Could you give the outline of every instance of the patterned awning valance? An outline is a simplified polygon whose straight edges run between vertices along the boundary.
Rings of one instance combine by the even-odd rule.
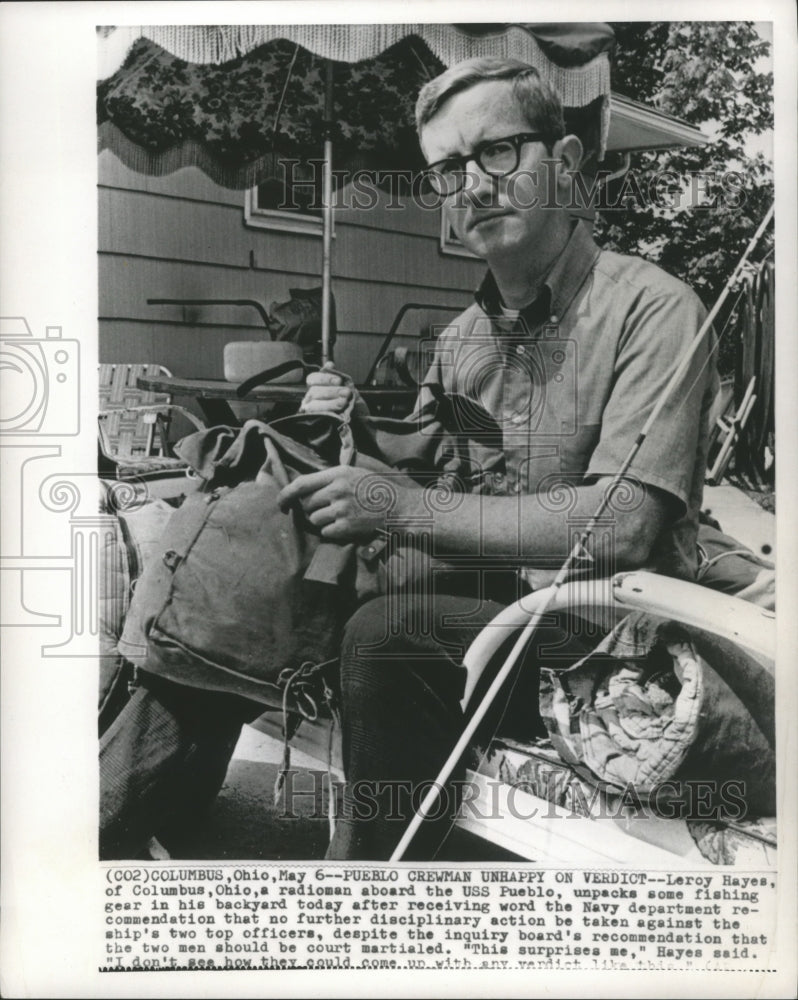
[[[145,173],[165,173],[189,164],[197,165],[224,186],[244,187],[270,174],[279,156],[317,154],[323,129],[326,61],[334,62],[335,166],[420,167],[413,115],[415,99],[422,84],[455,62],[477,55],[509,56],[531,63],[558,90],[567,108],[595,107],[601,152],[605,149],[609,122],[611,28],[603,24],[491,24],[265,25],[118,27],[98,28],[99,61],[98,110],[100,148],[110,148],[130,166]]]

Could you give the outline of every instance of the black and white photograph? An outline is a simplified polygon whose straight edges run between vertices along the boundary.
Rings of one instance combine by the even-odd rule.
[[[150,995],[257,996],[276,988],[334,996],[358,986],[392,995],[567,995],[672,996],[669,971],[694,995],[786,997],[794,986],[795,763],[793,642],[795,277],[795,23],[785,4],[628,9],[618,4],[530,8],[531,21],[477,21],[481,8],[408,4],[383,21],[366,7],[251,3],[222,6],[99,4],[45,4],[54,18],[0,13],[19,45],[3,69],[4,230],[2,278],[3,628],[3,995]],[[64,58],[57,25],[95,65]],[[46,939],[33,930],[48,893],[52,906]],[[17,94],[45,111],[21,123]],[[24,87],[22,54],[42,47]],[[52,949],[56,964],[47,976],[34,959]],[[56,219],[56,250],[41,239]]]

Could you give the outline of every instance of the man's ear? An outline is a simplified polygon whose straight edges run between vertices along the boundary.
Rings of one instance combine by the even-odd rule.
[[[560,160],[562,169],[558,171],[558,179],[561,183],[567,179],[567,175],[579,170],[583,157],[584,150],[580,139],[575,134],[570,134],[555,143],[553,150],[553,158]]]

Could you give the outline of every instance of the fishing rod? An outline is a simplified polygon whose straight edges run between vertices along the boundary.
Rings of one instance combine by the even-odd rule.
[[[692,359],[733,288],[741,276],[748,259],[764,233],[774,214],[773,204],[746,248],[717,300],[674,370],[623,462],[612,478],[595,512],[577,538],[572,549],[557,574],[541,607],[533,613],[523,627],[507,658],[475,711],[391,856],[389,861],[397,861],[401,859],[424,820],[430,815],[438,800],[442,790],[471,741],[477,729],[515,666],[518,662],[576,562],[582,559],[587,545],[621,481],[623,480],[671,394],[684,375]]]

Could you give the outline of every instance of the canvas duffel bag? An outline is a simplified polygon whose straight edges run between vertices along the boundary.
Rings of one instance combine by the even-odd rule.
[[[265,423],[251,419],[241,428],[215,427],[184,438],[174,449],[205,482],[203,489],[189,496],[168,522],[159,551],[137,583],[118,646],[120,653],[139,667],[183,684],[234,693],[280,707],[283,694],[279,678],[286,670],[336,657],[342,628],[358,603],[388,591],[413,585],[441,565],[419,550],[407,553],[394,537],[377,537],[362,545],[324,542],[298,509],[284,515],[277,506],[277,495],[294,477],[336,465],[356,464],[378,474],[387,489],[376,491],[389,498],[392,486],[438,485],[444,476],[448,489],[470,490],[469,427],[456,398],[434,397],[417,421],[332,414],[300,414]],[[256,377],[261,382],[286,369],[285,365]]]
[[[183,684],[235,693],[276,706],[281,704],[280,674],[286,668],[325,661],[336,654],[340,628],[355,606],[356,546],[323,542],[298,510],[284,514],[276,504],[279,491],[298,475],[356,459],[353,450],[342,444],[344,421],[332,415],[311,415],[281,420],[282,428],[250,420],[238,431],[219,426],[184,439],[175,449],[207,480],[203,489],[187,497],[168,522],[157,553],[136,585],[118,647],[122,655],[143,669]]]

